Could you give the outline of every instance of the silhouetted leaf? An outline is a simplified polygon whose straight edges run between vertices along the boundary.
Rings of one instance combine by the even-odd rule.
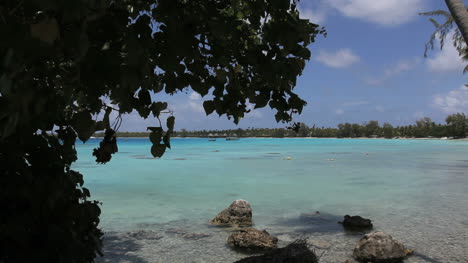
[[[167,126],[169,131],[173,131],[175,122],[175,117],[173,116],[171,116],[167,118]]]
[[[166,149],[166,145],[164,144],[154,144],[151,148],[151,153],[155,158],[159,158],[163,156]]]
[[[91,113],[89,111],[85,110],[86,111],[81,111],[75,114],[74,119],[74,128],[78,135],[78,137],[81,141],[85,142],[92,136],[95,131],[95,123],[92,119]]]
[[[215,105],[213,101],[204,101],[203,104],[204,109],[206,114],[207,115],[211,114],[215,109]]]
[[[155,102],[154,104],[153,102],[151,109],[154,116],[157,117],[161,114],[160,113],[166,109],[167,109],[168,104],[165,102]]]
[[[152,129],[155,130],[151,132],[149,137],[151,142],[154,144],[159,144],[161,140],[162,135],[163,133],[162,128],[158,127],[153,127],[156,128],[161,128],[159,129]]]
[[[168,132],[164,135],[163,140],[163,142],[166,147],[170,149],[171,149],[170,140],[170,133]]]

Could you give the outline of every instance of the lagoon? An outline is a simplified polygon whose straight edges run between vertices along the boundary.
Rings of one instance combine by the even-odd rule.
[[[405,262],[468,262],[468,141],[356,139],[241,139],[237,141],[211,140],[196,138],[174,138],[172,142],[172,150],[168,150],[162,159],[152,159],[150,152],[150,142],[146,139],[119,139],[119,151],[107,165],[99,165],[94,162],[91,150],[99,144],[99,139],[93,139],[86,143],[77,145],[79,160],[73,167],[84,174],[86,187],[90,189],[93,198],[102,202],[101,228],[105,231],[105,256],[99,262],[232,262],[246,256],[227,247],[225,242],[232,229],[209,226],[208,221],[237,198],[248,200],[253,208],[254,227],[268,231],[279,238],[279,246],[283,246],[298,238],[307,237],[319,254],[326,251],[320,262],[342,262],[351,257],[352,250],[362,234],[348,233],[337,223],[345,214],[360,215],[373,220],[375,230],[385,231],[417,252]],[[317,211],[321,213],[316,216],[311,216]]]

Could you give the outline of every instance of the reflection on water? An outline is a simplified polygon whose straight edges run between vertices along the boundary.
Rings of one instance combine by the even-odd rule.
[[[338,223],[345,214],[360,215],[372,219],[376,230],[386,231],[418,252],[405,262],[466,262],[468,233],[467,221],[468,215],[468,166],[462,156],[468,156],[468,142],[449,141],[296,139],[243,139],[233,142],[186,139],[174,139],[173,148],[161,159],[153,159],[149,154],[150,144],[148,140],[130,139],[119,144],[120,151],[108,165],[95,165],[91,153],[98,140],[77,147],[80,159],[74,167],[85,174],[85,181],[94,198],[103,202],[101,224],[105,231],[106,255],[100,262],[232,262],[245,256],[226,247],[226,240],[233,229],[212,227],[207,222],[235,199],[245,199],[252,203],[255,227],[265,229],[279,238],[279,245],[283,246],[298,238],[307,237],[313,245],[321,244],[319,250],[326,247],[327,251],[321,262],[343,262],[351,256],[352,250],[362,233],[346,233]],[[292,160],[284,160],[289,155]]]

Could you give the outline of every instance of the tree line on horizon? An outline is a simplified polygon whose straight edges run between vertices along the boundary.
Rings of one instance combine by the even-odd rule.
[[[402,137],[411,138],[415,138],[434,137],[439,138],[444,137],[463,138],[467,137],[468,131],[468,116],[463,113],[456,113],[446,117],[445,124],[435,123],[430,117],[425,117],[418,120],[412,125],[394,126],[389,123],[380,124],[376,119],[362,124],[345,122],[338,124],[336,128],[328,127],[318,127],[315,125],[310,126],[302,122],[296,132],[290,128],[259,128],[215,130],[198,130],[191,131],[184,129],[174,132],[174,137],[240,137],[273,137],[277,138],[292,137],[313,137],[326,138],[330,137],[343,138],[373,137],[386,138]],[[148,137],[148,132],[118,132],[117,137]],[[95,134],[96,138],[104,135],[102,134]]]

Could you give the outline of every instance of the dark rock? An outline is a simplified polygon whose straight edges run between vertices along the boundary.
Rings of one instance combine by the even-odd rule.
[[[211,221],[212,224],[221,225],[250,226],[252,225],[252,210],[250,205],[247,201],[243,200],[236,200],[227,208],[222,211],[213,219]]]
[[[306,240],[298,240],[294,242],[283,248],[274,249],[265,253],[264,255],[248,257],[235,262],[236,263],[318,263],[318,259],[314,252],[308,248]]]
[[[187,231],[181,228],[170,228],[165,231],[168,234],[176,234],[183,235],[187,233]]]
[[[354,249],[353,253],[353,257],[358,260],[362,262],[387,263],[401,262],[405,257],[409,254],[410,250],[405,249],[404,245],[398,241],[394,240],[391,235],[387,234],[383,232],[375,232],[366,235],[360,240]]]
[[[362,218],[361,216],[353,216],[345,215],[342,223],[344,228],[351,230],[362,230],[371,229],[373,226],[372,221],[369,219]]]
[[[248,250],[251,251],[263,250],[276,248],[278,240],[276,237],[272,236],[265,230],[261,231],[253,228],[246,228],[248,229],[243,229],[232,234],[228,238],[227,242],[230,246],[235,248]]]

